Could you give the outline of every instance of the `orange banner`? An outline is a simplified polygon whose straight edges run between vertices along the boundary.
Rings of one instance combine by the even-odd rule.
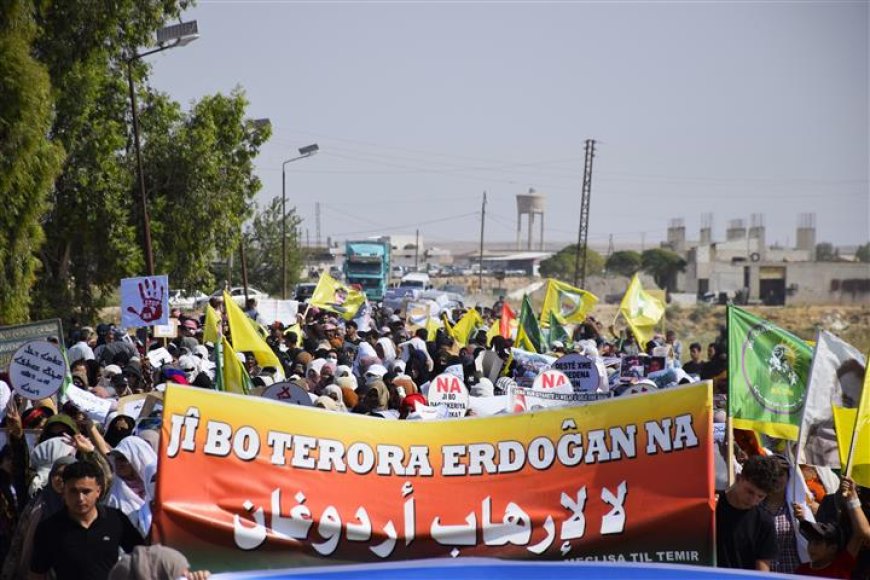
[[[276,568],[298,565],[436,557],[482,556],[560,560],[593,560],[709,564],[713,562],[712,388],[709,382],[656,393],[515,415],[425,422],[396,421],[294,406],[275,401],[170,385],[165,396],[154,539],[183,551],[195,567],[207,567],[213,571]]]

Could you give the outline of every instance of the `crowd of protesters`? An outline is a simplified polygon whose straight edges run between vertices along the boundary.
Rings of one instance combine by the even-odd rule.
[[[102,423],[95,422],[72,403],[58,404],[54,399],[32,402],[13,396],[5,382],[0,383],[9,401],[5,408],[6,443],[0,452],[0,552],[3,556],[2,579],[55,577],[59,578],[205,578],[208,572],[190,571],[185,556],[163,546],[148,546],[161,423],[159,406],[148,418],[110,413]],[[432,378],[452,368],[459,368],[472,398],[509,394],[517,361],[512,354],[512,339],[497,335],[488,339],[486,328],[501,316],[502,299],[490,308],[478,308],[485,324],[462,345],[446,331],[410,327],[400,312],[374,306],[363,324],[304,304],[295,325],[276,322],[261,329],[283,368],[261,367],[253,353],[240,353],[254,386],[262,389],[284,379],[307,391],[313,405],[338,413],[358,413],[390,420],[420,419],[419,408],[427,406],[427,385]],[[807,505],[812,517],[797,503],[790,505],[785,494],[791,466],[785,456],[768,453],[754,441],[737,447],[735,483],[719,495],[716,509],[718,566],[753,569],[838,578],[870,578],[870,493],[824,467],[802,466],[811,493]],[[112,402],[126,395],[162,390],[168,382],[206,389],[215,387],[215,345],[203,340],[203,314],[176,310],[170,315],[178,321],[179,337],[167,341],[124,332],[109,324],[75,327],[68,338],[68,357],[73,384]],[[705,347],[693,341],[686,352],[673,330],[641,346],[628,329],[616,330],[589,317],[569,333],[570,339],[553,341],[547,349],[553,357],[576,351],[596,359],[602,381],[599,389],[615,395],[640,382],[657,389],[710,378],[720,396],[727,392],[727,340],[724,333]],[[665,368],[627,381],[615,362],[620,355],[665,357]],[[480,369],[480,354],[493,351],[504,366],[495,380]],[[147,352],[164,347],[172,360],[153,367]],[[808,541],[809,562],[801,564],[796,545],[799,535]],[[244,310],[251,319],[259,319],[255,303],[249,302]],[[213,298],[210,304],[219,314],[224,311],[221,299]],[[30,444],[24,432],[39,433]],[[447,313],[456,322],[463,311]]]

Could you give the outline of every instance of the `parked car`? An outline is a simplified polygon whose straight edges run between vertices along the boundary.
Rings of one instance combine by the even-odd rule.
[[[170,308],[179,308],[185,310],[195,309],[199,303],[205,303],[209,297],[199,290],[190,291],[179,289],[169,290],[169,296],[168,300]]]

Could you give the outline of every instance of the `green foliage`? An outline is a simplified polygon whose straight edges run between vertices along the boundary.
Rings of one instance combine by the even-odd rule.
[[[866,263],[870,263],[870,242],[866,243],[866,244],[859,246],[856,252],[856,258],[859,262]]]
[[[577,245],[573,244],[564,248],[554,255],[547,259],[542,261],[539,269],[541,276],[555,278],[569,283],[573,282],[575,270],[575,257],[577,249]],[[586,272],[587,276],[601,275],[604,269],[604,258],[597,252],[590,248],[587,251],[587,261]],[[578,281],[582,276],[578,275]]]
[[[30,13],[29,2],[14,0],[0,6],[0,127],[0,196],[4,200],[0,212],[0,325],[25,322],[29,318],[30,292],[40,266],[37,254],[45,238],[40,219],[46,207],[52,184],[60,169],[63,157],[63,147],[44,138],[51,125],[52,107],[49,78],[46,68],[31,56],[36,29]]]
[[[203,97],[186,115],[164,95],[150,94],[141,116],[141,127],[144,138],[145,172],[157,272],[168,274],[173,285],[190,288],[212,287],[215,282],[208,266],[215,255],[228,255],[238,248],[243,222],[251,215],[252,201],[262,184],[253,172],[253,162],[261,146],[270,135],[269,126],[257,127],[245,118],[247,102],[242,91],[238,89],[228,96],[218,95]]]
[[[44,269],[35,289],[35,314],[39,317],[52,316],[93,318],[105,301],[104,296],[117,288],[120,278],[142,272],[143,257],[139,244],[135,199],[132,195],[135,173],[130,154],[129,101],[124,57],[132,54],[137,47],[150,45],[155,30],[177,16],[188,3],[183,0],[116,0],[112,2],[36,2],[36,18],[40,33],[35,42],[34,55],[48,67],[55,101],[54,124],[47,134],[50,140],[63,146],[68,155],[62,173],[56,181],[52,204],[43,219],[47,239],[41,254]],[[147,72],[147,66],[140,61],[133,68],[134,78],[141,83]]]
[[[839,258],[839,252],[830,242],[821,242],[816,245],[815,252],[815,260],[821,262],[828,262],[837,261]]]
[[[686,264],[685,260],[673,251],[658,248],[654,248],[643,252],[641,256],[641,262],[643,270],[648,274],[652,275],[657,285],[661,288],[670,291],[676,290],[676,282],[677,274],[685,270]]]
[[[631,277],[641,269],[641,254],[635,251],[616,251],[606,260],[605,267],[608,273],[622,275],[627,277]]]
[[[256,212],[250,226],[246,230],[244,234],[249,283],[273,296],[280,297],[282,293],[281,257],[282,245],[282,226],[281,197],[276,197],[264,208]],[[292,286],[298,282],[303,265],[303,257],[296,236],[297,228],[301,221],[293,208],[288,208],[286,219],[287,243],[287,273],[288,293],[292,290]]]

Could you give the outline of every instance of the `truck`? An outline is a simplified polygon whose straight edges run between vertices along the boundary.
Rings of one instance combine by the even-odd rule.
[[[369,300],[379,302],[383,300],[389,283],[391,270],[390,265],[390,243],[388,238],[379,238],[377,239],[347,241],[344,268],[345,281],[349,285],[358,284],[365,293]]]

